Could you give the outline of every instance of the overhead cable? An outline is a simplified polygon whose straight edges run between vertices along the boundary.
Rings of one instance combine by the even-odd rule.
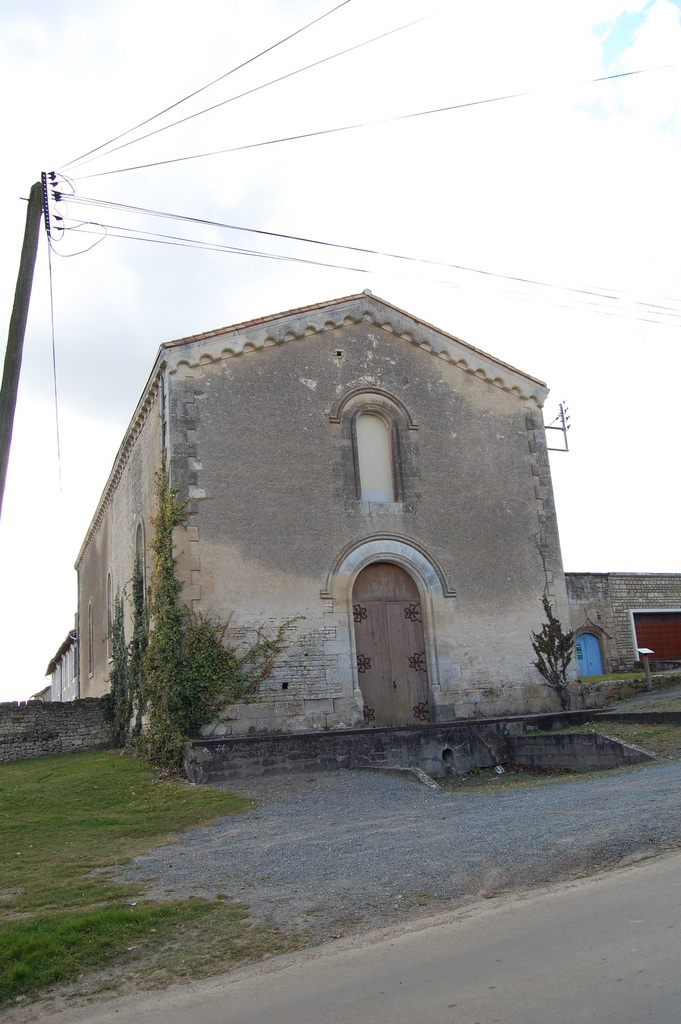
[[[348,4],[352,0],[345,0],[331,9],[277,42],[266,48],[212,81],[199,88],[133,127],[96,147],[84,153],[63,165],[64,169],[76,163],[106,147],[143,127],[216,84],[287,42]]]
[[[619,301],[623,297],[614,289],[594,289],[578,288],[515,275],[504,274],[481,268],[401,254],[365,247],[354,246],[285,233],[252,228],[209,219],[162,211],[104,200],[76,197],[69,197],[69,203],[122,211],[147,216],[167,219],[253,234],[265,237],[274,238],[396,260],[457,270],[516,283],[559,289],[572,293],[600,299]],[[667,307],[650,303],[641,303],[654,308],[673,311],[673,307]]]
[[[120,226],[110,225],[94,222],[79,222],[69,229],[79,234],[91,234],[96,233],[89,228],[105,229],[107,238],[118,238],[131,240],[152,242],[180,247],[193,248],[236,255],[245,255],[286,262],[290,262],[362,273],[371,273],[369,269],[360,267],[337,264],[284,254],[278,254],[196,239],[191,239],[154,232],[146,232]]]
[[[282,75],[187,116],[178,120],[121,144],[95,156],[91,156],[89,160],[75,161],[72,167],[72,174],[79,166],[83,166],[95,160],[104,158],[115,152],[189,121],[204,114],[212,112],[233,102],[312,69],[411,27],[428,19],[429,15],[380,34],[376,36],[313,62],[295,70]]]
[[[228,246],[192,239],[183,239],[178,236],[165,236],[152,233],[129,234],[130,229],[109,230],[106,237],[218,252],[234,255],[242,255],[263,259],[302,264],[363,274],[375,273],[370,268],[343,265],[257,250]],[[597,303],[581,302],[588,312],[628,319],[665,326],[679,326],[673,319],[681,320],[681,313],[671,312],[661,312],[656,315],[654,310],[647,315],[643,315],[644,310],[638,311],[624,308],[610,307]],[[545,295],[542,301],[551,306],[572,310],[580,309],[579,305],[551,298]],[[90,234],[97,233],[93,229],[106,227],[97,223],[83,222],[73,229],[76,233]],[[427,278],[430,282],[452,288],[462,286],[451,280]],[[519,290],[509,290],[510,297],[528,300],[531,296]],[[553,288],[563,291],[562,286],[554,286],[541,282],[535,282],[548,289]]]
[[[635,319],[659,323],[667,323],[681,320],[681,308],[662,304],[633,299],[615,291],[603,291],[572,287],[529,278],[502,274],[456,264],[428,260],[363,248],[343,245],[253,229],[234,228],[248,232],[289,241],[303,242],[416,264],[420,264],[472,274],[481,274],[489,278],[510,282],[522,287],[528,287],[574,295],[577,301],[592,311],[620,316],[634,315]],[[288,254],[279,254],[202,240],[170,235],[117,225],[91,221],[74,221],[69,230],[81,233],[92,233],[88,228],[97,228],[107,232],[107,237],[126,238],[234,254],[286,261],[363,273],[372,273],[371,268],[331,263]],[[203,221],[197,218],[176,218],[213,226],[224,226],[217,222]],[[628,302],[632,312],[614,307]],[[438,279],[434,282],[452,286],[453,281]],[[575,308],[574,304],[565,304],[567,308]],[[564,304],[553,300],[551,304],[560,305]],[[524,294],[515,290],[511,294]]]
[[[521,92],[445,106],[386,118],[363,122],[272,139],[195,154],[120,168],[86,175],[77,176],[78,181],[163,166],[294,141],[345,132],[439,114],[475,107],[525,98],[539,94],[539,89]],[[662,66],[618,73],[587,80],[576,84],[581,86],[679,67],[676,63]]]

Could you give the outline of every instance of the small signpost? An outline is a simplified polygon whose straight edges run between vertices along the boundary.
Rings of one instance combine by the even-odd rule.
[[[639,654],[644,667],[646,682],[645,687],[647,692],[652,690],[652,682],[649,664],[649,656],[655,653],[653,650],[646,648],[637,648],[637,653]]]

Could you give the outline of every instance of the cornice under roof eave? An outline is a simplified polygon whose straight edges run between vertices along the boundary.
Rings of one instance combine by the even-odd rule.
[[[541,408],[548,394],[546,383],[379,298],[362,293],[297,309],[166,343],[163,347],[167,353],[169,372],[196,371],[200,366],[348,325],[367,321],[493,385]]]
[[[158,392],[160,375],[166,369],[165,352],[162,346],[158,352],[152,369],[132,418],[127,428],[115,458],[108,478],[74,564],[74,568],[77,572],[100,524],[112,493],[118,483],[135,441],[139,434]]]

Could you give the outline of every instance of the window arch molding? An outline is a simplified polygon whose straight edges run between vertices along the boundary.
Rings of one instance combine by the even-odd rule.
[[[418,429],[410,413],[401,401],[382,389],[374,388],[361,388],[348,393],[335,405],[328,419],[340,425],[341,436],[349,445],[351,453],[351,465],[347,465],[345,476],[347,492],[355,500],[362,501],[362,488],[357,427],[357,421],[362,415],[378,417],[388,429],[394,497],[394,503],[402,503],[407,499],[405,465],[411,455],[411,441],[409,433]]]
[[[386,390],[379,387],[360,387],[346,392],[332,408],[328,418],[331,423],[341,423],[345,413],[345,408],[349,403],[353,403],[357,400],[367,399],[386,403],[401,414],[408,430],[417,431],[418,427],[406,405],[398,398]]]

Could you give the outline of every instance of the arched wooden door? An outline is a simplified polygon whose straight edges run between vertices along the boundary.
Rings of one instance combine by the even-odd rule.
[[[353,607],[358,677],[363,698],[365,724],[373,726],[396,726],[430,721],[428,698],[428,680],[420,599],[416,584],[406,571],[391,563],[378,562],[368,565],[357,577],[353,590]]]

